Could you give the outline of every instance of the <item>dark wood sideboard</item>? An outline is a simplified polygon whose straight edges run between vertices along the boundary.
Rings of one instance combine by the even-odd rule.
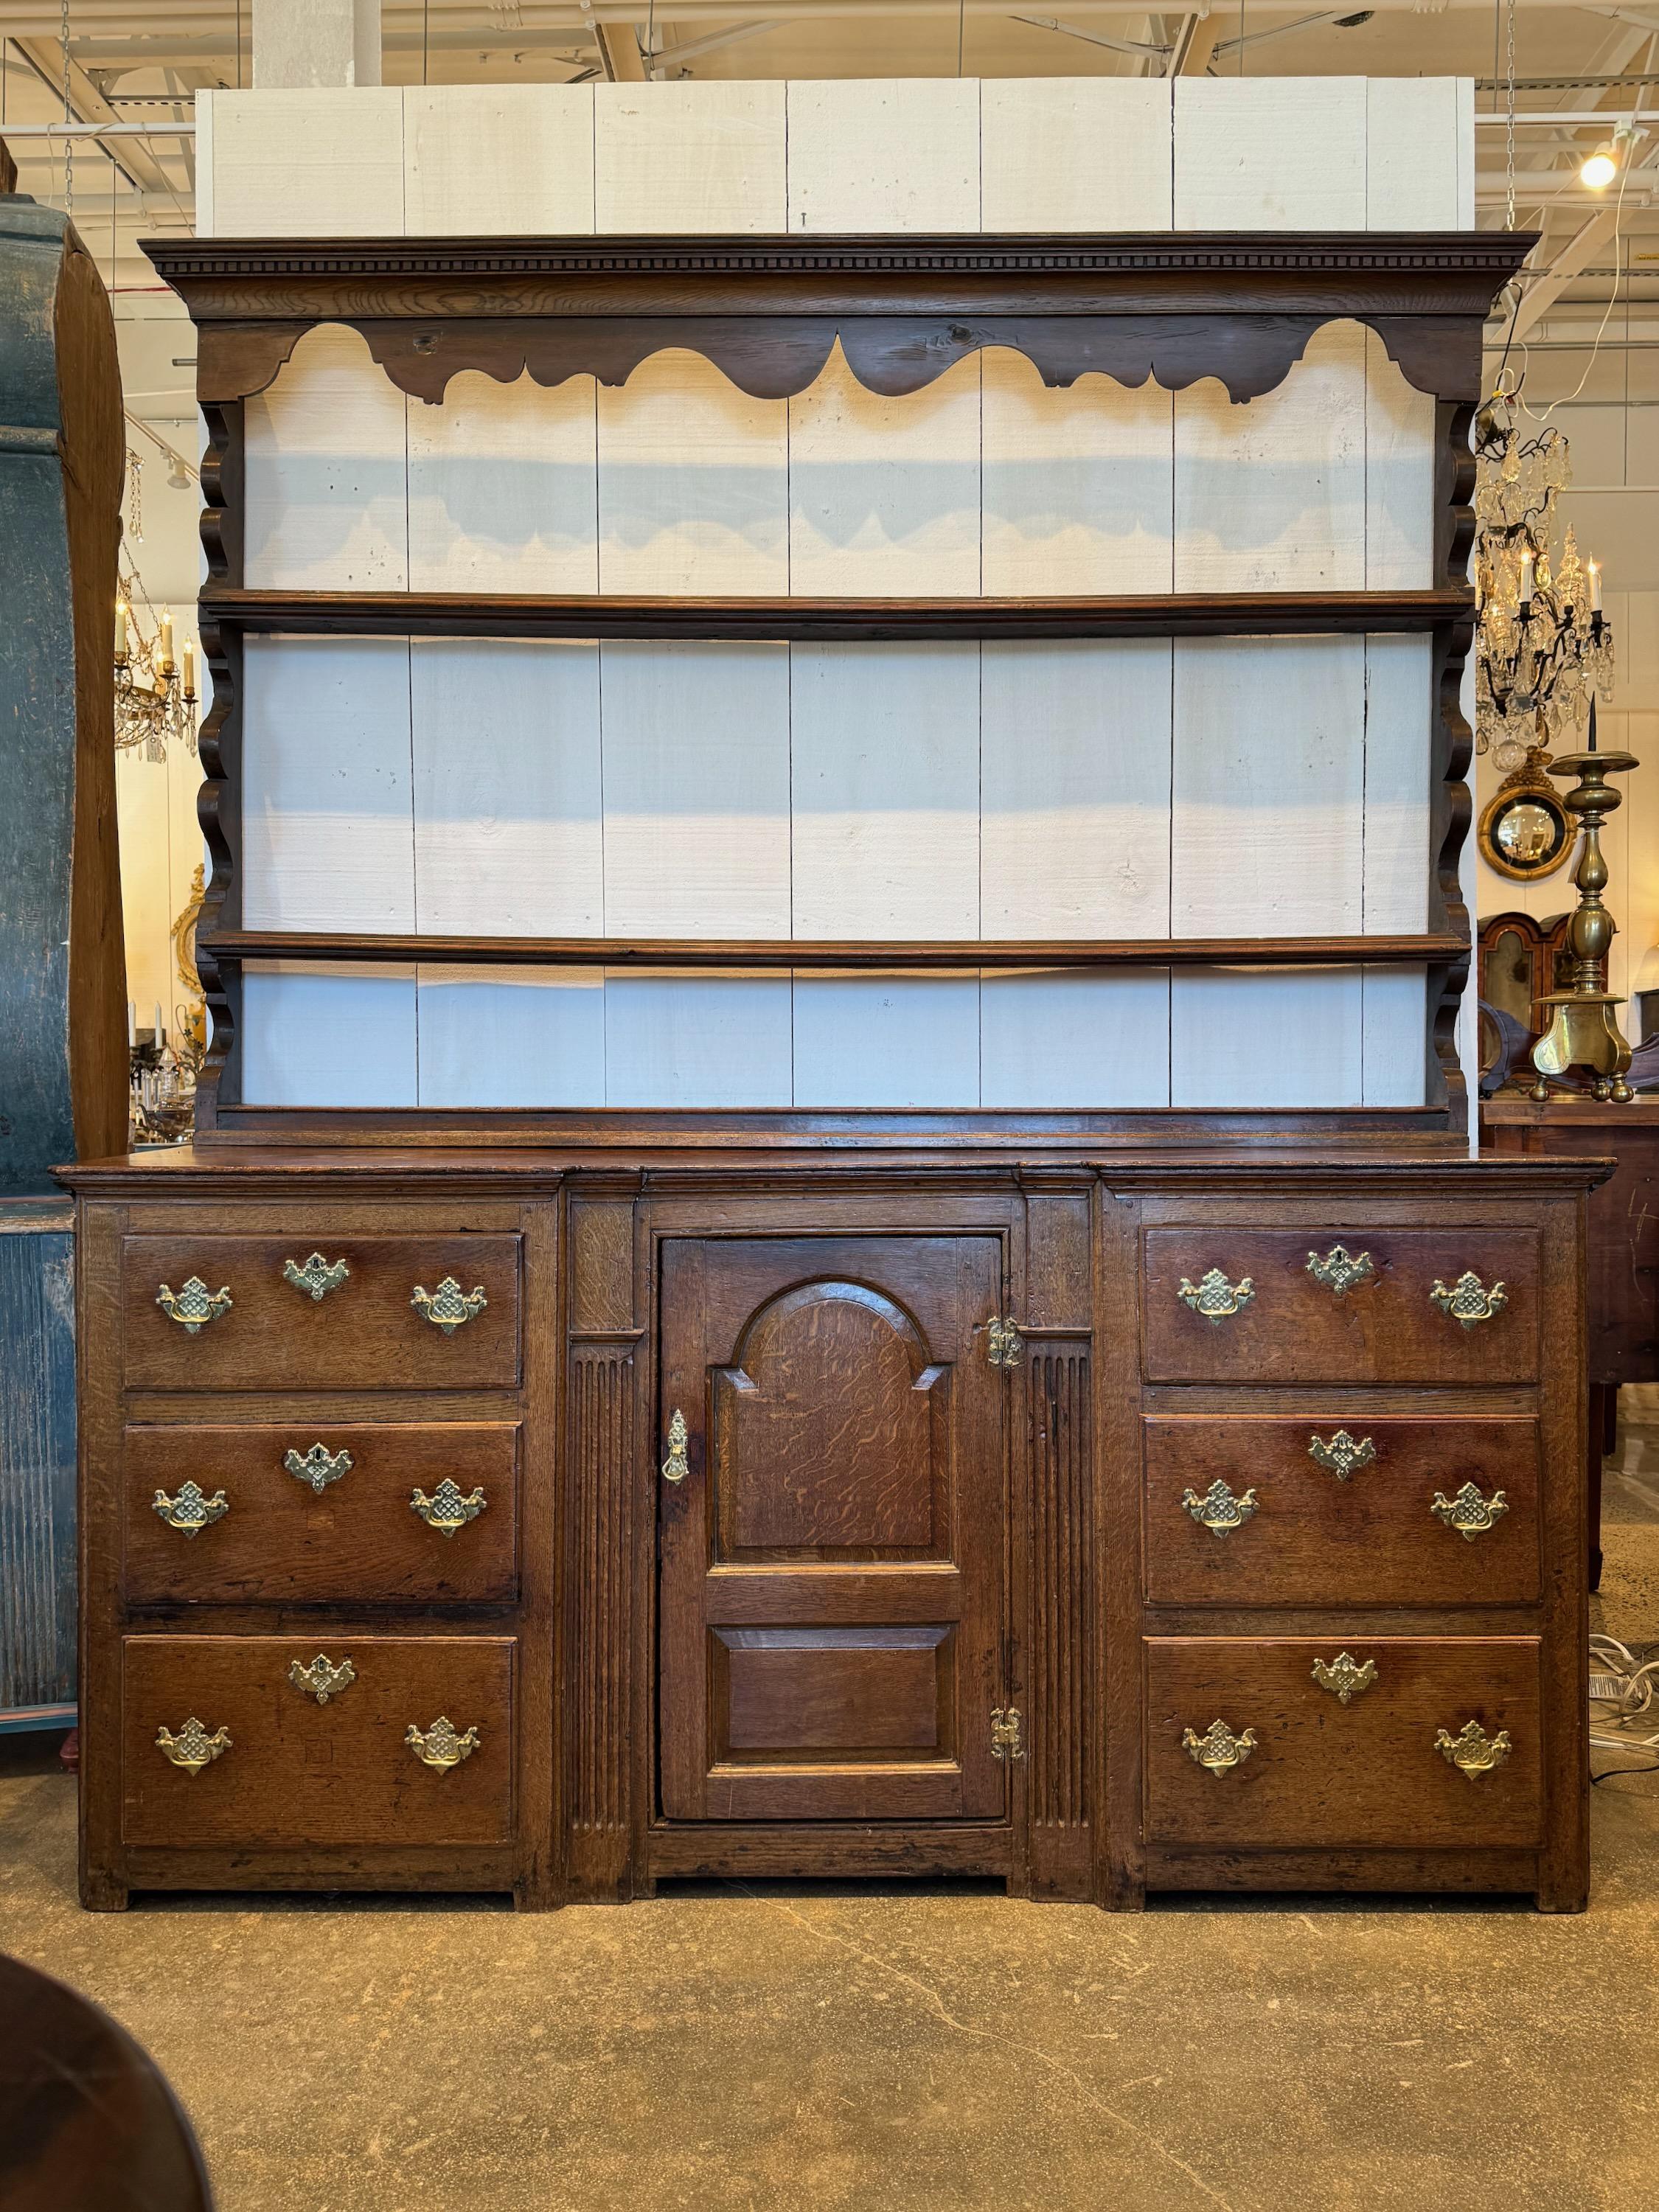
[[[1659,1098],[1643,1097],[1624,1105],[1602,1104],[1589,1098],[1556,1098],[1540,1103],[1501,1094],[1481,1104],[1482,1146],[1500,1157],[1525,1158],[1547,1155],[1617,1160],[1612,1174],[1594,1193],[1589,1202],[1587,1343],[1590,1399],[1588,1444],[1590,1587],[1599,1587],[1601,1563],[1600,1535],[1602,1459],[1615,1442],[1618,1392],[1621,1385],[1659,1382]]]
[[[1471,945],[1458,880],[1470,738],[1457,698],[1474,611],[1467,573],[1482,316],[1534,239],[1481,234],[165,241],[148,249],[196,319],[205,455],[204,640],[215,676],[202,811],[215,866],[198,945],[214,1028],[191,1152],[72,1170],[81,1212],[86,1901],[118,1908],[135,1888],[509,1889],[525,1906],[637,1896],[688,1875],[987,1875],[1024,1894],[1135,1906],[1149,1888],[1514,1889],[1559,1911],[1585,1901],[1583,1209],[1594,1163],[1470,1160],[1453,1031]],[[1427,773],[1422,922],[1407,933],[1048,943],[441,938],[248,927],[240,888],[245,641],[286,635],[811,640],[1299,636],[1420,635]],[[249,590],[242,562],[244,408],[317,324],[347,323],[400,391],[436,403],[459,371],[616,381],[665,346],[690,346],[757,396],[804,391],[837,344],[863,384],[912,392],[980,347],[1012,346],[1059,386],[1090,371],[1176,389],[1215,374],[1241,403],[1278,386],[1319,328],[1361,320],[1436,410],[1424,589],[1009,599],[666,599]],[[987,969],[1342,964],[1423,978],[1425,1094],[1411,1106],[1068,1111],[313,1110],[243,1095],[244,968],[267,962]]]
[[[1584,1902],[1583,1192],[1600,1170],[1566,1163],[1128,1158],[1105,1164],[718,1160],[607,1168],[496,1151],[195,1153],[74,1170],[82,1210],[85,1898],[107,1908],[148,1887],[503,1888],[527,1905],[643,1895],[672,1875],[980,1875],[1030,1895],[1135,1905],[1149,1887],[1523,1890],[1555,1910]]]

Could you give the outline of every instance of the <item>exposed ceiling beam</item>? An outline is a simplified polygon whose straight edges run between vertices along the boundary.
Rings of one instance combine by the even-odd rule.
[[[1204,12],[1187,15],[1182,19],[1165,68],[1169,77],[1204,76],[1209,67],[1221,26],[1220,15],[1206,9]]]
[[[1216,56],[1236,52],[1242,48],[1293,33],[1337,21],[1346,10],[1334,10],[1305,16],[1286,22],[1219,41],[1214,47]]]
[[[1163,46],[1116,37],[1050,18],[1012,13],[1008,20],[1075,39],[1115,52],[1137,58],[1151,57],[1163,61],[1170,50]]]
[[[74,119],[87,123],[116,124],[123,119],[93,82],[84,69],[71,56],[69,65],[68,100]],[[174,188],[164,169],[142,144],[124,143],[118,155],[112,152],[111,158],[137,191],[176,198]],[[61,99],[64,88],[64,58],[61,48],[45,38],[13,37],[12,45],[40,79]]]
[[[634,21],[598,21],[588,0],[581,0],[581,13],[597,43],[604,76],[611,82],[644,82],[647,77]]]
[[[678,66],[698,56],[729,44],[765,34],[784,27],[784,18],[742,23],[675,45],[657,46],[647,57],[652,70],[665,63]]]

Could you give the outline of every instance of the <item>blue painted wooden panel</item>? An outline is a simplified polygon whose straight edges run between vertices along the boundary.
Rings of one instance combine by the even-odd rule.
[[[76,1442],[73,1236],[66,1227],[33,1230],[0,1225],[0,1728],[17,1724],[27,1709],[73,1705],[76,1682]]]

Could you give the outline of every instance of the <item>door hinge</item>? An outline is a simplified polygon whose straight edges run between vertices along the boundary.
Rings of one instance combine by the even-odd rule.
[[[990,1721],[990,1749],[993,1759],[1009,1762],[1021,1760],[1024,1756],[1022,1717],[1018,1708],[1011,1705],[994,1709]]]
[[[1012,1316],[993,1316],[985,1325],[988,1362],[993,1367],[1006,1370],[1016,1365],[1024,1355],[1024,1340]]]

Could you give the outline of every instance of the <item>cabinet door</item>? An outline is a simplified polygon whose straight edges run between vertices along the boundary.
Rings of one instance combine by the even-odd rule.
[[[983,1325],[999,1310],[1000,1244],[990,1237],[935,1236],[670,1241],[661,1265],[661,1586],[659,1719],[663,1809],[670,1819],[842,1820],[994,1818],[1005,1809],[1004,1769],[990,1754],[989,1714],[1001,1700],[1006,1541],[1005,1380],[988,1361]],[[684,1476],[670,1453],[677,1412],[684,1420]]]

